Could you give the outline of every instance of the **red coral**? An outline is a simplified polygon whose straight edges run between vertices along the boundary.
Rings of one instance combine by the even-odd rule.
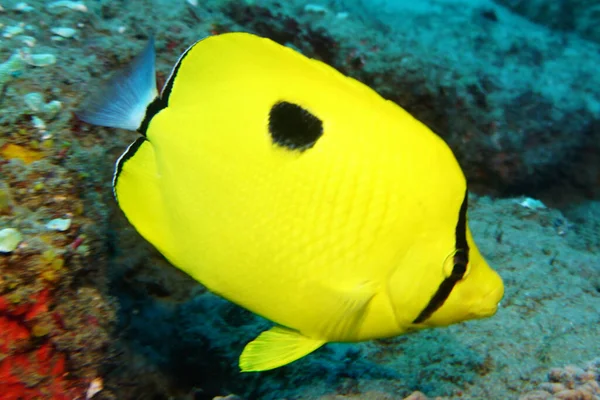
[[[30,337],[29,331],[23,326],[16,321],[4,316],[0,316],[0,353],[4,354],[8,354],[13,351],[22,342],[26,340]]]
[[[32,321],[44,318],[50,307],[51,298],[49,292],[46,288],[34,296],[32,302],[13,306],[4,298],[0,295],[0,353],[5,356],[0,362],[0,400],[30,400],[37,399],[68,400],[82,397],[84,383],[66,379],[66,359],[64,354],[57,351],[48,339],[36,344],[31,331],[33,325]]]
[[[0,362],[0,400],[30,400],[37,399],[70,400],[81,396],[83,390],[72,387],[74,382],[65,379],[65,359],[63,354],[54,351],[49,343],[45,343],[36,350],[22,354],[16,354]]]
[[[50,299],[49,297],[49,293],[48,289],[44,289],[35,296],[35,300],[28,310],[25,315],[25,320],[30,321],[42,314],[48,312],[48,304]]]
[[[0,313],[5,312],[8,308],[8,302],[5,298],[0,296]]]

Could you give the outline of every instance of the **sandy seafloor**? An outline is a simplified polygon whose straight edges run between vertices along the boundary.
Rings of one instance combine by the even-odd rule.
[[[469,203],[471,229],[482,253],[504,279],[506,294],[495,317],[380,341],[356,344],[332,344],[278,372],[249,376],[237,375],[236,362],[243,345],[266,326],[264,321],[244,315],[246,322],[229,325],[228,316],[236,308],[196,289],[187,281],[179,293],[158,306],[152,305],[154,321],[107,324],[110,334],[96,351],[125,336],[120,346],[132,345],[128,351],[110,352],[130,354],[118,362],[137,359],[137,364],[120,365],[121,378],[115,368],[103,368],[102,355],[78,362],[85,345],[76,350],[50,337],[49,342],[66,355],[71,371],[88,390],[95,378],[104,380],[104,388],[93,396],[98,399],[158,398],[208,398],[206,393],[226,395],[232,393],[247,399],[309,399],[328,398],[401,399],[417,391],[428,397],[474,399],[600,399],[600,199],[566,192],[559,200],[551,178],[531,186],[529,194],[525,184],[501,199],[497,182],[488,191],[481,180]],[[69,196],[80,196],[87,203],[82,215],[64,212],[45,201],[41,210],[28,209],[24,202],[0,209],[0,228],[20,228],[30,241],[40,234],[32,220],[46,220],[66,215],[95,233],[98,242],[106,242],[103,233],[119,236],[103,225],[114,208],[109,191],[112,165],[121,150],[133,139],[133,134],[80,126],[71,114],[86,93],[143,46],[149,30],[154,31],[159,47],[159,82],[180,53],[194,39],[215,30],[242,29],[218,9],[225,2],[211,1],[194,6],[182,0],[162,1],[86,1],[87,10],[47,7],[54,2],[29,1],[30,11],[17,1],[2,1],[0,51],[2,94],[0,101],[0,149],[12,143],[41,152],[41,160],[27,165],[15,153],[1,152],[0,188],[17,202],[28,197],[56,195],[27,181],[30,173],[69,177]],[[377,7],[355,8],[335,0],[322,5],[349,12],[342,25],[331,28],[338,40],[346,33],[347,46],[358,31],[404,22],[408,28],[454,5],[447,21],[460,20],[464,8],[483,7],[494,10],[504,23],[528,27],[530,23],[487,1],[430,1],[424,2],[395,2],[386,8],[388,14],[371,21],[361,10],[377,15]],[[195,344],[206,348],[205,338],[214,338],[207,354],[214,352],[228,378],[205,392],[198,380],[178,386],[169,367],[177,363],[177,353],[166,350],[169,337],[160,336],[161,331],[185,335],[192,349],[196,331],[204,337]],[[101,293],[122,314],[144,313],[130,304],[140,301],[140,296],[123,293],[140,287],[106,289],[116,277],[128,274],[108,270],[102,284],[86,275],[82,286]],[[322,9],[306,11],[304,2],[296,1],[281,5],[289,15],[297,15],[302,24],[312,17],[322,27]],[[24,48],[34,54],[53,54],[56,60],[41,59],[40,66],[24,65],[14,66],[6,60]],[[129,256],[136,261],[106,263],[122,269],[156,257],[135,237],[121,243],[123,247],[144,248],[144,254]],[[61,101],[61,110],[35,110],[23,100],[26,93],[43,92],[46,101]],[[8,297],[16,288],[6,283],[12,271],[4,253],[0,295]],[[596,49],[582,57],[581,69],[600,56],[600,47],[583,41],[576,49]],[[162,271],[153,285],[168,288],[178,284],[182,278]],[[71,37],[60,38],[50,32],[52,27],[70,27],[76,30]],[[146,261],[154,265],[144,282],[152,281],[156,268],[169,268],[164,262]],[[538,207],[529,199],[538,193],[548,207]],[[81,278],[81,268],[71,277],[66,263],[69,286]],[[185,375],[194,375],[194,362],[185,359]],[[273,7],[273,2],[242,2],[247,6]],[[591,97],[598,99],[597,86],[583,102],[593,109]],[[9,362],[14,354],[4,348],[0,361]],[[204,304],[214,304],[220,315],[212,317]],[[370,36],[390,45],[382,30]],[[428,44],[416,44],[415,54],[426,53]],[[82,374],[74,365],[98,365]],[[31,116],[39,116],[47,127],[35,126]],[[46,179],[45,186],[60,188],[64,184]],[[188,310],[200,310],[205,313],[196,319]],[[40,398],[63,398],[46,391]],[[569,90],[561,87],[559,99],[563,101]],[[169,382],[153,388],[149,380]],[[197,33],[189,30],[190,20],[197,25]],[[203,363],[197,375],[211,369]],[[0,392],[0,400],[12,398],[6,392]],[[79,394],[64,398],[86,398],[84,391]],[[68,239],[76,242],[81,237],[73,233]],[[376,64],[378,55],[365,56]],[[22,247],[11,256],[17,261]],[[185,323],[188,328],[167,327]]]

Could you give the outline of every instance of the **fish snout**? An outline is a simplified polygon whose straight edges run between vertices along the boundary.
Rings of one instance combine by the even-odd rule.
[[[478,302],[474,304],[471,311],[475,319],[476,318],[485,318],[491,316],[495,314],[498,308],[500,302],[503,297],[504,293],[504,287],[502,281],[498,275],[497,280],[498,278],[497,284],[492,287]]]

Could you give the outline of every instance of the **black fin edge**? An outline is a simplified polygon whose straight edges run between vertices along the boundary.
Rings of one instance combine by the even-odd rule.
[[[124,166],[127,161],[132,158],[144,142],[148,141],[144,136],[140,136],[132,143],[129,146],[122,155],[118,158],[116,165],[112,183],[114,196],[117,198],[116,189],[117,182]]]
[[[163,102],[160,96],[158,96],[147,106],[145,115],[137,131],[145,137],[150,122],[155,115],[167,106],[167,102]]]
[[[175,78],[183,60],[192,48],[202,40],[199,40],[187,48],[182,54],[171,71],[170,75],[165,83],[159,96],[155,98],[153,102],[148,105],[145,116],[138,130],[141,134],[145,135],[151,120],[160,111],[168,106],[169,98],[171,91],[172,91]]]

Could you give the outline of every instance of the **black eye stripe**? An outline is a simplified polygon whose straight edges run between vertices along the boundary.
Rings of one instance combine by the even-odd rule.
[[[466,191],[462,205],[459,212],[459,216],[455,231],[455,235],[456,239],[455,246],[456,251],[453,259],[454,265],[452,272],[440,285],[434,295],[425,307],[413,322],[416,324],[421,323],[428,319],[435,311],[441,307],[449,296],[457,282],[461,280],[464,276],[469,259],[469,247],[467,241],[466,234],[467,222],[466,218],[468,202],[468,191]]]

